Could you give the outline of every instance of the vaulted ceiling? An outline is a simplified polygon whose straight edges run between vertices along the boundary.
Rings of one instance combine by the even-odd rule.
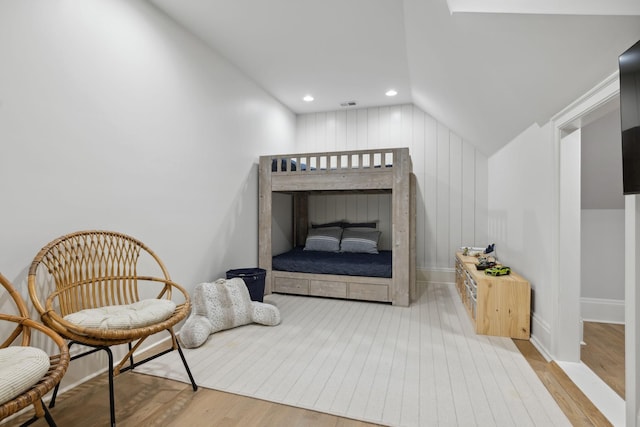
[[[617,57],[640,38],[640,0],[630,0],[477,0],[149,0],[226,58],[295,113],[339,110],[343,102],[356,101],[356,108],[412,102],[489,156],[534,123],[544,124],[556,113],[618,69]],[[392,87],[399,94],[388,98],[384,93]],[[311,93],[316,100],[307,103],[301,99]]]

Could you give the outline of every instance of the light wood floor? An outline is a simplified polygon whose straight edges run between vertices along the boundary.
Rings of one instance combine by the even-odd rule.
[[[625,330],[624,325],[592,322],[584,322],[584,331],[583,338],[585,345],[581,346],[581,360],[621,397],[625,399]]]
[[[156,377],[134,373],[126,373],[115,378],[116,408],[118,426],[219,426],[268,427],[285,426],[326,427],[352,427],[375,426],[368,423],[245,397],[203,388],[194,393],[188,384]],[[514,340],[516,345],[574,426],[607,426],[611,425],[554,362],[548,363],[529,341]],[[102,375],[74,389],[62,396],[51,412],[59,426],[105,426],[109,423],[108,396],[106,375]],[[12,426],[21,424],[29,416],[24,416],[7,423]],[[46,426],[45,420],[39,420],[34,426]]]
[[[547,362],[544,358],[529,341],[519,340],[513,340],[520,351],[525,357],[545,386],[549,391],[567,417],[573,426],[587,427],[591,426],[598,427],[602,427],[611,426],[611,424],[573,382],[569,378],[561,368],[554,362]]]
[[[116,410],[116,419],[118,427],[160,426],[189,427],[229,427],[233,426],[256,427],[306,426],[311,427],[362,427],[376,425],[316,412],[203,388],[201,386],[195,393],[188,384],[157,377],[129,372],[115,378]],[[108,387],[106,375],[102,375],[62,395],[54,408],[50,410],[58,426],[91,427],[109,425],[109,408]],[[8,426],[16,426],[25,421],[31,414],[11,421]],[[46,421],[42,419],[31,425],[38,427],[47,426]]]
[[[254,427],[298,426],[313,427],[352,427],[375,426],[371,424],[330,415],[203,388],[194,393],[188,384],[136,373],[126,373],[115,378],[116,408],[118,426],[212,426],[229,427],[233,426]],[[513,340],[574,426],[609,426],[609,423],[555,363],[548,363],[529,341]],[[102,375],[72,390],[61,397],[51,413],[59,426],[106,426],[109,422],[108,396],[106,376]],[[24,416],[7,424],[12,426],[21,424],[28,416]],[[44,419],[32,424],[37,427],[47,426]]]
[[[118,426],[280,426],[340,426],[345,427],[374,425],[335,416],[203,388],[194,393],[188,384],[157,377],[133,373],[125,373],[115,379],[116,405]],[[555,363],[546,361],[529,341],[514,340],[516,346],[574,426],[606,426],[611,425]],[[59,426],[105,426],[109,424],[108,396],[106,376],[102,375],[80,386],[61,396],[56,407],[51,410]],[[18,425],[25,420],[25,416],[12,421],[7,425]],[[39,420],[34,426],[46,426],[45,420]],[[591,341],[587,330],[585,339]]]

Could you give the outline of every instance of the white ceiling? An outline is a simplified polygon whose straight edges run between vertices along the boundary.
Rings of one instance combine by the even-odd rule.
[[[356,108],[412,102],[487,154],[493,153],[535,122],[542,123],[618,69],[617,57],[640,38],[640,0],[473,0],[421,0],[149,0],[229,60],[266,90],[296,113],[338,110],[343,101],[357,101]],[[388,88],[395,88],[399,94],[391,99],[383,95]],[[308,92],[316,98],[314,102],[306,103],[301,99]]]

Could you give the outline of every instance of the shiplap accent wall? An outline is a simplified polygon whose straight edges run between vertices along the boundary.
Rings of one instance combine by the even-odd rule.
[[[417,267],[424,270],[450,270],[453,266],[453,255],[456,249],[463,245],[487,246],[487,186],[488,180],[487,157],[431,116],[412,104],[344,110],[297,115],[296,152],[319,152],[339,150],[409,147],[417,182]],[[322,208],[318,199],[312,207],[321,211],[315,218],[324,220],[336,215],[336,219],[365,220],[390,218],[390,208],[382,206],[384,198],[380,196],[358,195],[356,201],[346,202],[331,200],[330,196],[323,196],[326,204]],[[344,204],[347,213],[355,213],[355,218],[341,218]]]

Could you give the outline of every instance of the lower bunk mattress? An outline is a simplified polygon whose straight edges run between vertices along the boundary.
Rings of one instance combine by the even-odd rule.
[[[375,277],[392,278],[392,251],[381,251],[377,254],[337,252],[305,251],[301,245],[288,252],[272,257],[272,270],[307,273]]]

